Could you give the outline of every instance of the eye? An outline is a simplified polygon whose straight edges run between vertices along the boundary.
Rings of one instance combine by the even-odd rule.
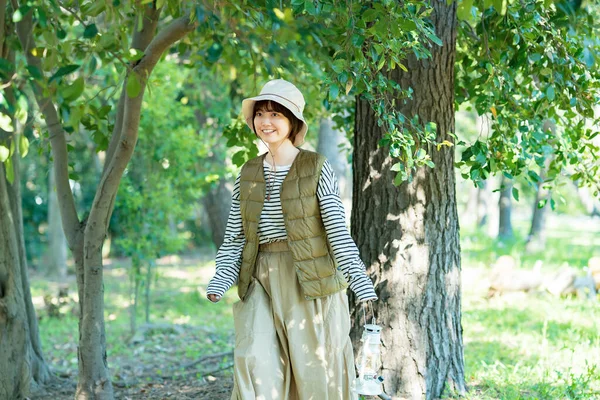
[[[279,114],[277,112],[273,112],[272,115],[273,117],[277,117]]]

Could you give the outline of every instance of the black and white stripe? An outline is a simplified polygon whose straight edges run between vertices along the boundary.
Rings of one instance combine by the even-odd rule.
[[[332,248],[336,264],[340,266],[345,277],[351,289],[357,296],[360,301],[373,300],[377,299],[372,282],[366,274],[364,264],[360,258],[359,252],[347,229],[345,222],[345,211],[340,198],[337,179],[330,163],[326,161],[323,166],[317,188],[317,197],[319,202],[323,223]],[[216,273],[209,283],[207,293],[222,296],[235,282],[239,274],[242,250],[245,243],[239,202],[240,176],[238,175],[234,185],[231,208],[225,234],[224,242],[217,252],[216,261]],[[264,243],[287,239],[280,199],[280,193],[281,185],[291,166],[278,166],[276,171],[272,176],[275,181],[270,199],[265,201],[258,228],[259,242]],[[264,169],[265,179],[269,177],[271,167],[265,162]]]

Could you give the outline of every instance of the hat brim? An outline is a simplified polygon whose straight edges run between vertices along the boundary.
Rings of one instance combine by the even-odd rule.
[[[297,147],[303,145],[308,126],[301,112],[300,112],[295,104],[282,97],[269,94],[265,94],[254,97],[245,99],[242,102],[242,112],[246,123],[252,131],[253,129],[252,123],[254,106],[257,101],[270,100],[282,105],[290,111],[298,119],[303,122],[303,127],[297,135],[293,144]]]

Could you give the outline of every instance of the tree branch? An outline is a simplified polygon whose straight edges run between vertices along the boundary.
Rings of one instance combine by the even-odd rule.
[[[157,9],[151,4],[146,7],[143,20],[144,22],[142,29],[138,29],[137,22],[137,17],[134,29],[131,47],[137,50],[145,51],[149,43],[151,42],[155,35],[161,10]],[[117,107],[116,119],[108,148],[106,154],[102,175],[104,176],[113,157],[118,143],[120,139],[122,130],[126,91],[126,86],[127,78],[123,83],[121,95]]]
[[[104,237],[112,213],[119,184],[123,173],[133,153],[138,137],[138,131],[143,97],[149,76],[162,55],[167,49],[195,28],[195,23],[190,21],[189,15],[174,20],[167,27],[157,34],[147,47],[144,56],[130,73],[128,79],[135,73],[140,80],[141,86],[140,93],[135,97],[130,97],[126,94],[121,96],[124,100],[122,129],[121,134],[114,151],[114,156],[107,160],[107,164],[94,199],[85,233],[86,243],[94,243],[96,238]]]
[[[32,82],[34,95],[39,108],[45,119],[50,135],[50,140],[53,157],[56,185],[62,222],[69,246],[72,250],[81,224],[77,215],[73,194],[69,183],[68,170],[68,153],[65,132],[54,105],[50,97],[45,97],[39,84],[34,79]],[[32,20],[33,8],[24,16],[22,20],[16,23],[17,34],[26,57],[28,65],[43,71],[40,59],[32,54],[31,50],[36,47],[32,32],[33,27]],[[17,0],[12,0],[13,7],[17,10],[18,6]]]
[[[6,34],[5,29],[7,28],[5,22],[6,22],[5,18],[7,10],[7,1],[5,0],[0,0],[0,54],[4,59],[5,40]]]

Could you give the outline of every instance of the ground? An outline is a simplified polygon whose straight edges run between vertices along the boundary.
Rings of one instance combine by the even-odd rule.
[[[589,231],[584,230],[585,224],[560,225],[560,229],[549,232],[549,244],[543,254],[522,256],[521,244],[497,244],[478,233],[462,235],[463,267],[462,276],[463,298],[462,317],[466,376],[469,392],[465,399],[600,399],[600,309],[598,302],[575,298],[560,298],[543,291],[510,294],[486,299],[487,278],[492,264],[502,253],[516,256],[520,268],[531,269],[539,258],[548,272],[569,264],[582,272],[589,257],[600,254],[600,227],[597,221]],[[183,257],[162,258],[153,272],[149,325],[145,325],[143,295],[136,312],[137,335],[131,335],[131,300],[127,260],[106,260],[105,277],[106,321],[108,360],[117,399],[229,399],[232,387],[231,370],[233,342],[233,326],[231,306],[237,299],[234,290],[230,290],[219,304],[208,303],[203,290],[214,271],[213,254],[209,252]],[[31,283],[33,296],[38,315],[44,355],[59,380],[45,387],[45,393],[33,395],[31,399],[72,399],[76,385],[77,365],[76,351],[77,325],[76,287],[73,278],[60,282],[51,281],[32,270]],[[57,296],[62,286],[68,288],[68,295],[62,299]],[[451,393],[446,393],[445,398],[457,398]]]

